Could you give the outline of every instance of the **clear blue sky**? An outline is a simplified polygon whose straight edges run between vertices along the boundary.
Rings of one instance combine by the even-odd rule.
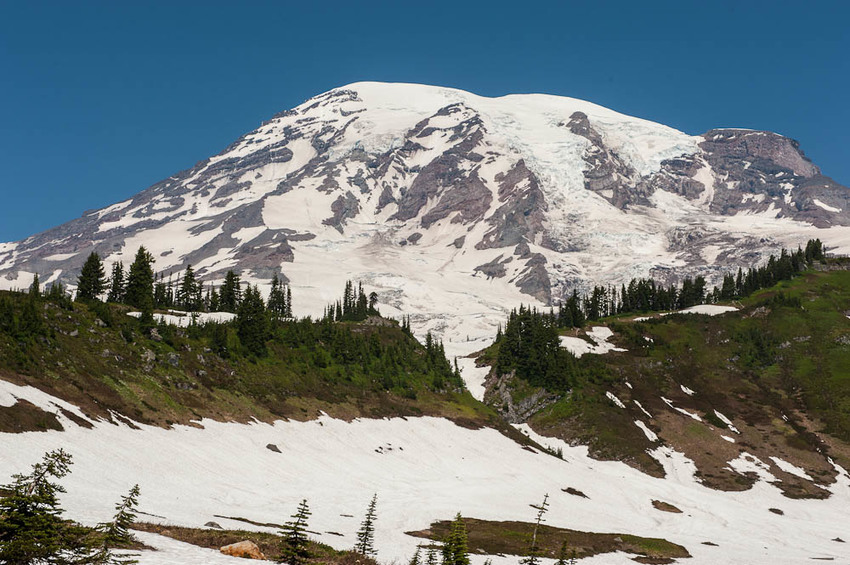
[[[126,197],[217,152],[273,114],[330,88],[361,80],[401,81],[452,86],[484,95],[539,92],[577,97],[696,134],[721,125],[771,130],[796,138],[824,173],[850,186],[850,1],[633,1],[409,2],[215,2],[32,2],[0,3],[0,241],[20,239]]]

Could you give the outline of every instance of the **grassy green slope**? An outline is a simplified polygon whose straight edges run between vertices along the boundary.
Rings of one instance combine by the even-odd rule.
[[[789,496],[823,496],[827,493],[810,482],[783,471],[770,457],[778,457],[806,470],[816,483],[830,483],[836,474],[827,456],[847,467],[850,463],[850,321],[850,271],[810,272],[745,299],[740,311],[719,316],[687,315],[656,316],[646,321],[634,321],[634,317],[602,320],[598,325],[607,325],[616,333],[613,342],[629,351],[581,357],[580,372],[572,391],[530,416],[529,422],[538,432],[588,444],[596,457],[624,460],[650,473],[660,476],[662,468],[646,451],[660,445],[647,438],[634,421],[641,420],[666,443],[686,453],[696,462],[703,481],[710,486],[729,490],[747,488],[755,477],[730,471],[726,462],[749,453],[761,459],[782,482],[781,486]],[[519,396],[531,395],[527,384],[509,383]],[[730,431],[714,410],[731,419],[741,434]],[[605,396],[607,391],[616,395],[627,407],[621,409]],[[698,416],[701,422],[669,407],[662,396],[675,406]],[[488,350],[482,359],[494,359],[498,348]],[[653,417],[649,418],[634,401],[639,402]],[[697,393],[689,396],[682,385]]]
[[[80,406],[90,418],[110,418],[113,411],[138,422],[167,426],[204,417],[238,421],[284,418],[312,419],[321,411],[340,418],[430,415],[443,416],[469,426],[490,425],[506,430],[495,412],[473,399],[469,393],[446,379],[439,378],[424,364],[425,348],[393,322],[375,319],[362,323],[337,323],[321,329],[318,322],[284,322],[268,343],[269,355],[259,359],[234,351],[227,355],[218,354],[208,332],[162,327],[153,336],[136,319],[126,315],[126,307],[115,305],[58,304],[41,299],[33,309],[25,294],[0,293],[7,319],[27,320],[24,310],[29,307],[30,323],[16,323],[16,330],[0,329],[0,378],[17,384],[30,385]],[[55,417],[21,401],[12,407],[0,407],[0,431],[25,431],[60,427]],[[392,345],[402,356],[382,365],[377,353],[365,359],[358,349],[364,342],[376,350]],[[331,349],[341,340],[351,345],[345,355]],[[323,342],[323,336],[334,335],[334,344]]]

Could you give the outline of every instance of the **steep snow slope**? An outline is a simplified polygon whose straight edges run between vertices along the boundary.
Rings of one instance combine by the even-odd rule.
[[[246,527],[245,523],[221,518],[216,514],[279,523],[288,517],[302,498],[308,498],[313,513],[309,526],[319,540],[338,548],[352,548],[361,517],[373,492],[378,494],[377,546],[381,562],[407,561],[420,541],[402,532],[425,529],[433,520],[451,518],[459,510],[466,516],[497,520],[532,520],[536,511],[530,505],[551,494],[547,524],[587,531],[616,532],[663,538],[685,546],[692,554],[691,564],[746,563],[753,565],[799,564],[814,558],[848,561],[850,548],[833,538],[849,539],[850,477],[842,470],[829,500],[790,500],[763,481],[747,492],[727,493],[710,490],[695,482],[693,463],[663,447],[654,453],[667,469],[668,479],[653,479],[621,463],[596,461],[588,457],[586,449],[539,437],[542,444],[563,449],[564,460],[525,449],[492,430],[469,430],[436,418],[340,421],[325,417],[315,421],[248,425],[202,421],[199,427],[179,427],[170,430],[99,423],[91,430],[81,428],[59,413],[67,431],[0,435],[0,482],[39,459],[42,452],[64,446],[74,457],[73,473],[63,481],[68,493],[61,499],[72,517],[90,523],[106,519],[112,513],[112,502],[137,482],[141,485],[143,518],[199,527],[211,519],[227,527]],[[158,540],[167,553],[143,555],[142,564],[225,562],[209,553]],[[66,404],[29,389],[0,382],[3,404],[13,395],[53,411]],[[581,563],[630,564],[629,555],[605,555]],[[652,508],[652,500],[663,500],[683,510],[682,514],[663,513]],[[587,499],[561,492],[569,486],[587,494]],[[496,563],[516,563],[516,558],[495,558]],[[769,507],[784,510],[783,516],[770,513]],[[267,444],[277,445],[281,454],[265,448]]]

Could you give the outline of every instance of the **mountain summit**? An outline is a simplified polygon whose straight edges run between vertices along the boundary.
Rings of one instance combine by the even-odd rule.
[[[488,98],[449,88],[364,82],[331,90],[279,114],[214,156],[127,199],[17,243],[0,244],[0,287],[26,287],[36,272],[44,283],[57,279],[73,285],[86,255],[96,250],[107,262],[128,261],[140,244],[152,251],[158,272],[176,272],[191,264],[202,279],[219,281],[227,269],[241,270],[244,279],[265,283],[277,271],[307,298],[301,305],[321,305],[348,278],[358,278],[378,289],[383,303],[408,311],[458,312],[458,302],[478,302],[469,315],[499,303],[556,302],[573,288],[649,275],[664,282],[699,273],[714,281],[723,270],[754,263],[766,253],[816,237],[838,244],[850,233],[850,190],[821,175],[792,139],[762,131],[719,129],[695,136],[572,98],[533,94]]]

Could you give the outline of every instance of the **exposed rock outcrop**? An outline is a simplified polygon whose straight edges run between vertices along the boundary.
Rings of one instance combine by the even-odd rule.
[[[236,543],[224,546],[219,549],[221,553],[235,557],[263,560],[267,559],[261,551],[257,544],[249,540],[245,540]]]
[[[634,182],[635,171],[618,156],[616,152],[606,146],[601,135],[591,124],[587,115],[582,112],[575,112],[571,116],[567,126],[573,133],[586,139],[591,145],[586,149],[584,157],[587,167],[584,171],[586,189],[594,192],[600,195],[618,208],[624,209],[633,204],[648,204],[645,192]]]

